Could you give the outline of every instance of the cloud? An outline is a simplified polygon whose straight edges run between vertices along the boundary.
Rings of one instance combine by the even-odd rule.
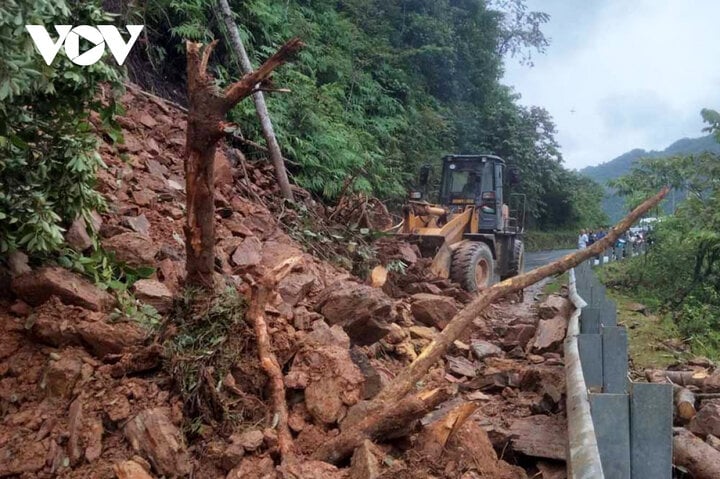
[[[697,0],[690,2],[679,0],[619,0],[572,2],[561,0],[529,0],[530,8],[548,12],[552,19],[545,30],[553,41],[546,54],[536,58],[533,69],[508,61],[505,83],[513,86],[522,96],[521,103],[542,106],[549,110],[557,123],[559,139],[567,165],[576,168],[607,161],[633,148],[660,149],[685,136],[700,136],[703,126],[698,112],[705,107],[720,107],[720,31],[715,24],[720,15],[720,2],[713,0]]]

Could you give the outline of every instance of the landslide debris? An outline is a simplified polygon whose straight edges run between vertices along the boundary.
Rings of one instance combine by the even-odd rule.
[[[228,147],[218,150],[216,174],[217,269],[229,290],[200,303],[182,288],[184,258],[183,113],[138,93],[127,93],[122,100],[128,115],[120,118],[125,142],[120,145],[102,144],[101,153],[108,168],[100,173],[99,186],[111,209],[95,220],[103,248],[129,267],[155,269],[151,276],[133,284],[134,299],[157,309],[164,321],[149,327],[119,313],[113,296],[72,272],[52,266],[31,270],[20,258],[11,270],[13,297],[0,303],[0,477],[156,478],[163,477],[231,478],[274,477],[340,478],[481,477],[515,478],[538,477],[557,468],[564,421],[564,372],[559,341],[569,307],[565,298],[553,297],[536,313],[532,300],[493,305],[429,374],[425,386],[450,387],[458,393],[425,418],[374,442],[365,441],[343,468],[305,459],[361,412],[362,401],[371,398],[424,349],[471,296],[450,281],[433,277],[414,246],[391,240],[377,242],[378,262],[389,269],[381,289],[312,254],[325,246],[298,240],[292,225],[300,216],[288,212],[279,222],[269,206],[278,203],[270,164],[246,161],[241,151]],[[244,317],[254,279],[292,258],[301,260],[279,283],[264,310],[273,351],[284,374],[290,427],[300,461],[278,465],[278,439],[268,393],[268,380],[258,362],[254,332]],[[372,199],[349,197],[335,216],[344,222],[391,223],[387,211]],[[93,247],[85,238],[87,224],[78,223],[68,230],[68,242],[79,251]],[[301,192],[304,208],[332,222],[331,214]],[[338,242],[328,248],[341,249],[348,246]]]

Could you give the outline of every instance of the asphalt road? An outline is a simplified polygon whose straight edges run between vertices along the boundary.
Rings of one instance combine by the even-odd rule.
[[[572,249],[565,249],[563,250],[554,250],[531,252],[526,253],[525,262],[525,271],[528,271],[544,265],[556,260],[576,250]]]

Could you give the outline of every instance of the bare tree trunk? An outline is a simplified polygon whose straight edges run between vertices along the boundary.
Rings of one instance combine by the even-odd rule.
[[[448,348],[473,321],[478,318],[489,304],[516,291],[521,290],[549,276],[563,272],[602,252],[615,242],[620,235],[634,224],[639,218],[662,200],[670,189],[664,187],[659,193],[645,201],[622,220],[601,240],[586,249],[569,254],[559,260],[521,275],[508,279],[485,290],[461,311],[453,317],[449,323],[410,365],[399,374],[368,404],[364,408],[367,412],[367,418],[364,422],[370,423],[387,421],[387,416],[392,414],[392,406],[414,389],[430,368],[446,353]],[[343,459],[348,452],[348,438],[357,438],[362,434],[357,425],[353,425],[336,437],[324,443],[312,456],[316,459],[332,462],[337,462]],[[372,424],[366,424],[365,429],[372,429]]]
[[[214,287],[214,249],[215,245],[214,204],[214,159],[217,142],[223,137],[227,114],[238,102],[252,93],[258,84],[267,79],[273,70],[284,63],[304,45],[297,37],[284,45],[257,70],[246,74],[238,81],[232,84],[223,91],[216,86],[215,80],[207,71],[208,62],[217,41],[211,43],[201,50],[201,44],[188,42],[186,46],[189,106],[187,123],[185,168],[186,180],[187,210],[185,229],[187,257],[186,261],[187,285],[209,288]]]
[[[271,160],[275,168],[277,180],[283,197],[293,201],[293,195],[287,175],[283,158],[274,130],[262,91],[255,91],[252,96],[255,104],[257,113],[268,148]],[[218,0],[219,7],[230,37],[230,42],[240,62],[242,72],[246,74],[252,71],[252,66],[239,34],[238,28],[233,19],[233,15],[227,0]]]

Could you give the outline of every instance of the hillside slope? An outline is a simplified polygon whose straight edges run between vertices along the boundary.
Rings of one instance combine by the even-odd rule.
[[[130,92],[121,99],[129,115],[118,118],[125,141],[122,145],[103,144],[100,151],[107,167],[98,177],[98,187],[110,206],[98,221],[102,246],[121,262],[154,267],[153,275],[132,285],[137,300],[158,310],[157,323],[142,323],[111,296],[82,278],[56,266],[13,264],[12,291],[0,296],[0,477],[53,477],[107,479],[176,477],[342,479],[357,477],[357,466],[339,467],[309,459],[319,446],[337,435],[359,402],[373,397],[435,338],[450,318],[472,298],[448,281],[427,276],[427,266],[410,245],[401,244],[395,253],[384,250],[386,262],[401,259],[408,265],[404,273],[390,272],[382,290],[311,254],[277,218],[294,214],[275,195],[269,164],[245,162],[238,152],[226,147],[216,158],[216,270],[232,292],[207,306],[198,301],[191,309],[182,285],[184,257],[184,114],[158,100]],[[532,309],[534,293],[524,302],[505,302],[488,308],[427,377],[428,387],[439,388],[452,398],[421,427],[400,431],[408,440],[378,437],[377,444],[365,443],[363,451],[380,478],[449,477],[491,477],[501,479],[539,477],[539,461],[564,458],[564,372],[561,341],[541,347],[534,344],[540,318]],[[278,424],[268,392],[269,381],[258,360],[256,337],[244,305],[257,305],[267,324],[268,342],[282,370],[293,443],[298,462],[275,467],[280,458]],[[432,445],[433,434],[458,404],[483,404],[440,449]],[[259,304],[252,285],[287,258],[300,259],[264,302]],[[537,452],[522,445],[528,421],[545,423],[548,446]],[[347,241],[317,242],[317,249],[348,248]],[[443,454],[432,458],[425,452],[432,447]],[[309,210],[314,204],[308,199],[302,203]],[[93,249],[86,241],[79,249]]]
[[[720,144],[710,135],[697,138],[684,138],[676,141],[662,151],[638,149],[631,150],[609,161],[596,166],[591,166],[581,169],[580,173],[598,182],[606,188],[607,194],[602,203],[603,209],[609,217],[612,224],[624,216],[626,210],[622,198],[615,195],[611,189],[607,187],[607,182],[630,172],[634,163],[641,158],[661,158],[676,155],[687,155],[705,152],[720,153]],[[670,198],[666,208],[672,208],[673,200],[678,201],[682,198],[681,192],[673,192],[674,197]]]

